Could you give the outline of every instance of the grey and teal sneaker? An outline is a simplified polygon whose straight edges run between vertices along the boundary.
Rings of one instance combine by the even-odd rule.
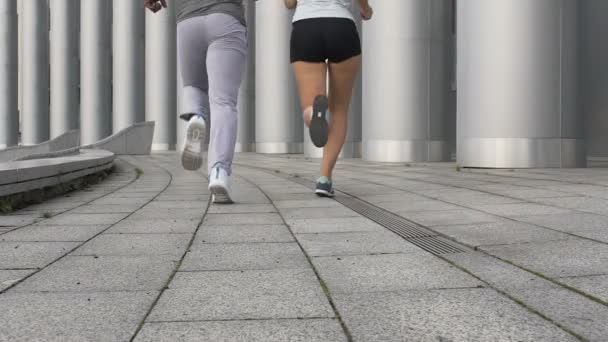
[[[309,132],[311,140],[316,147],[320,148],[325,146],[327,142],[328,138],[329,129],[327,119],[328,102],[328,98],[324,95],[318,95],[314,100],[313,109]]]
[[[320,197],[334,197],[334,192],[331,179],[327,177],[320,177],[317,182],[316,185],[315,194],[316,194]]]

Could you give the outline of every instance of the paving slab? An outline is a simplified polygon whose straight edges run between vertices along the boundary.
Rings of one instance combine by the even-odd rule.
[[[235,226],[203,226],[195,238],[195,244],[206,243],[228,243],[283,242],[295,242],[293,237],[285,225],[239,225]]]
[[[191,238],[191,234],[103,234],[88,242],[81,247],[74,251],[73,255],[121,255],[125,256],[144,255],[165,255],[171,258],[179,258],[184,252]]]
[[[540,189],[529,188],[519,189],[512,189],[515,187],[509,184],[504,190],[493,191],[496,193],[505,196],[528,200],[531,199],[550,199],[563,198],[567,197],[572,196],[572,194],[556,191]]]
[[[311,190],[308,191],[310,192],[300,193],[278,193],[270,195],[268,196],[272,199],[273,203],[275,201],[296,200],[307,200],[316,199],[319,197]]]
[[[82,214],[70,213],[68,212],[43,221],[37,224],[46,226],[51,225],[109,225],[114,224],[120,221],[126,217],[129,213],[107,214]]]
[[[507,217],[520,216],[546,215],[567,214],[573,214],[574,212],[567,209],[558,208],[539,204],[529,203],[511,203],[509,204],[477,205],[471,206],[472,208],[495,215]]]
[[[239,203],[231,205],[211,205],[208,212],[212,214],[216,214],[249,213],[276,213],[277,211],[273,205],[269,204],[237,204]]]
[[[128,341],[134,333],[158,293],[151,292],[107,292],[105,293],[6,293],[0,296],[0,322],[0,340],[16,342],[45,341]]]
[[[144,208],[149,209],[193,209],[204,210],[207,206],[208,201],[163,201],[155,200],[148,203]]]
[[[451,204],[446,203],[441,201],[426,200],[422,201],[410,201],[406,202],[402,201],[396,202],[384,202],[376,204],[377,206],[389,211],[394,212],[405,212],[432,211],[455,210],[463,209],[461,207]]]
[[[340,207],[341,204],[331,199],[321,198],[313,198],[315,199],[301,200],[290,200],[274,201],[274,205],[279,209],[302,208],[327,208]]]
[[[41,268],[66,254],[74,248],[78,246],[78,243],[70,242],[0,242],[0,269],[14,269]]]
[[[64,226],[29,226],[18,229],[2,235],[0,235],[0,241],[9,241],[54,242],[81,242],[86,241],[110,226],[106,225],[91,225],[73,226],[68,225]]]
[[[336,256],[401,253],[420,252],[419,248],[400,237],[388,231],[381,232],[364,232],[342,233],[331,233],[297,234],[298,240],[306,251],[309,256]]]
[[[608,307],[561,286],[520,268],[479,252],[449,255],[448,258],[457,264],[498,289],[508,294],[533,310],[540,312],[545,316],[560,325],[591,341],[603,341],[600,337],[608,335],[608,327],[605,323],[608,319]]]
[[[475,210],[463,209],[459,210],[438,211],[428,212],[414,212],[402,213],[401,216],[424,226],[439,226],[463,224],[471,224],[495,222],[503,220],[500,217],[493,215],[480,212]]]
[[[385,186],[378,184],[366,184],[350,185],[346,185],[342,186],[336,183],[337,188],[345,191],[354,196],[367,195],[389,194],[402,193],[404,190],[393,188],[394,187]]]
[[[67,256],[39,272],[17,286],[14,290],[18,292],[90,292],[162,290],[169,278],[177,263],[162,257],[148,256]]]
[[[238,244],[232,243],[230,244],[198,244],[191,247],[184,260],[180,269],[184,271],[223,270],[240,270],[263,269],[290,268],[306,268],[310,267],[304,255],[299,247],[296,243],[248,243]]]
[[[577,196],[575,197],[562,197],[540,198],[535,198],[531,200],[533,201],[549,205],[552,205],[564,208],[575,209],[583,211],[592,212],[603,212],[608,211],[608,200],[607,200],[585,196]]]
[[[31,269],[29,270],[0,270],[0,291],[3,291],[17,282],[23,279],[37,270]]]
[[[156,341],[160,342],[169,341],[196,342],[203,341],[259,342],[346,342],[347,339],[337,319],[324,319],[292,319],[270,320],[186,322],[154,323],[146,323],[135,340],[136,342],[151,341]]]
[[[494,204],[496,205],[501,204],[520,203],[523,201],[520,199],[513,198],[490,194],[480,193],[471,194],[455,196],[447,195],[442,195],[436,196],[444,201],[462,206],[489,205]]]
[[[172,195],[164,194],[164,193],[155,198],[157,199],[156,200],[161,201],[165,201],[188,202],[195,201],[199,202],[202,201],[206,201],[209,199],[209,195],[205,194],[191,195],[184,194],[180,195]]]
[[[300,234],[311,233],[326,233],[349,232],[374,232],[383,231],[386,229],[375,222],[363,217],[349,217],[345,218],[329,218],[290,219],[286,220],[293,231]]]
[[[526,222],[553,229],[565,232],[584,232],[603,231],[608,230],[608,217],[590,213],[574,213],[570,214],[545,215],[539,216],[524,216],[516,218],[519,221]]]
[[[595,275],[576,277],[565,278],[561,278],[557,279],[559,282],[580,290],[605,302],[608,303],[608,274],[604,275]]]
[[[530,307],[534,308],[553,320],[582,337],[588,341],[605,341],[608,334],[608,306],[589,300],[584,297],[564,288],[554,287],[541,289],[533,288],[527,288],[518,290],[517,295],[526,298],[526,305]]]
[[[205,212],[205,208],[195,209],[167,209],[149,208],[143,207],[145,208],[139,210],[132,214],[129,218],[133,220],[144,219],[142,220],[157,219],[198,219],[202,218]]]
[[[294,318],[313,318],[334,317],[333,312],[317,279],[311,269],[302,269],[298,270],[279,270],[220,272],[178,272],[148,318],[147,322],[168,321],[219,320]]]
[[[433,226],[433,230],[444,234],[466,245],[475,247],[479,246],[490,245],[509,244],[527,242],[538,242],[558,240],[565,240],[573,238],[572,236],[540,227],[519,222],[506,220],[505,221],[467,225]]]
[[[359,294],[336,294],[334,298],[339,312],[356,341],[471,341],[579,341],[574,337],[556,326],[490,289],[450,289],[444,290],[374,293],[363,296]]]
[[[117,197],[112,195],[110,195],[94,201],[92,204],[97,205],[118,205],[122,204],[133,205],[143,205],[152,200],[153,196],[148,197],[130,198]]]
[[[344,207],[331,207],[327,208],[323,207],[324,208],[299,208],[281,209],[280,211],[282,216],[287,220],[297,219],[318,218],[332,218],[355,217],[360,216],[359,214],[348,208]]]
[[[485,246],[480,248],[489,253],[500,257],[516,264],[554,278],[595,274],[608,274],[608,245],[591,241],[579,239],[570,239],[570,240],[533,243],[525,243],[508,245],[492,246]]]
[[[482,286],[481,282],[451,265],[426,252],[414,252],[406,254],[373,255],[357,256],[333,257],[319,257],[313,258],[313,262],[320,274],[332,293],[355,293],[423,289],[446,288],[458,288]]]
[[[189,233],[193,233],[200,223],[200,219],[146,219],[134,219],[128,218],[115,225],[105,233],[110,234],[168,234],[172,233],[176,234]]]
[[[43,220],[39,216],[29,215],[0,215],[0,226],[22,226],[31,224]]]
[[[125,213],[130,213],[140,208],[142,206],[139,204],[91,204],[85,205],[77,208],[70,212],[79,214],[84,213],[91,213],[96,214],[100,213],[102,214]]]
[[[266,225],[283,224],[283,221],[279,215],[275,213],[254,213],[250,214],[207,214],[204,221],[204,225],[249,225],[262,224]]]

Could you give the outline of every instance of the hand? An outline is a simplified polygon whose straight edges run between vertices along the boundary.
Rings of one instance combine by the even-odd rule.
[[[360,11],[362,19],[367,21],[371,19],[373,15],[373,10],[371,6],[368,5],[364,7]]]
[[[144,3],[145,7],[155,13],[162,9],[163,8],[167,8],[167,4],[166,0],[144,0]]]

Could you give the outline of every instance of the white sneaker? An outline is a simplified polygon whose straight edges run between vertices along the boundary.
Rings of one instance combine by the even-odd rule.
[[[183,168],[187,170],[197,170],[203,165],[202,147],[206,139],[206,125],[205,120],[201,116],[195,115],[189,121],[187,127],[187,131],[183,148],[181,155],[181,160]]]
[[[209,175],[209,189],[212,194],[212,199],[213,203],[222,204],[229,204],[233,203],[230,193],[231,181],[230,177],[225,170],[220,167],[214,167],[211,171]]]

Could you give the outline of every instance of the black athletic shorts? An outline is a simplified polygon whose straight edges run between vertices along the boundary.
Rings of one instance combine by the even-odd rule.
[[[327,60],[332,63],[339,63],[361,54],[361,44],[359,34],[356,25],[351,19],[345,18],[310,18],[296,21],[293,25],[290,44],[290,57],[291,63],[299,61],[317,63],[325,62]]]

